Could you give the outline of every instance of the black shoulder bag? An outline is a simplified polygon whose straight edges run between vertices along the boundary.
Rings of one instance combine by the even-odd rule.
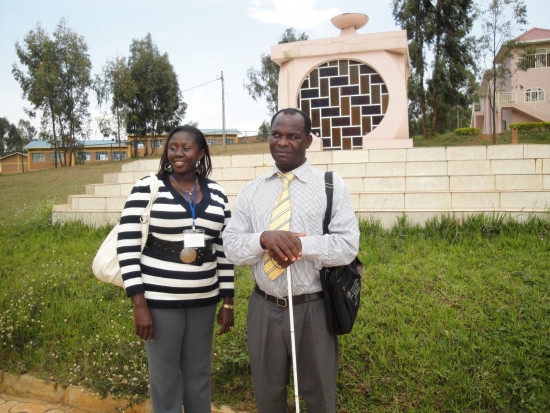
[[[324,305],[326,314],[327,329],[331,332],[337,335],[350,334],[360,306],[361,279],[363,265],[356,256],[353,261],[347,265],[332,267],[323,267],[320,273],[320,277],[323,290]],[[331,219],[331,215],[333,199],[333,177],[332,172],[325,172],[325,185],[327,200],[327,206],[324,219],[323,228],[324,235],[328,233],[328,227]]]

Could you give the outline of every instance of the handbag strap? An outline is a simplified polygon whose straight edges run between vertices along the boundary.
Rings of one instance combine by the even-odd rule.
[[[329,233],[328,228],[331,218],[333,198],[333,187],[334,189],[333,180],[333,172],[325,172],[325,189],[327,200],[327,207],[325,213],[323,224],[323,234]]]
[[[149,220],[152,207],[153,203],[157,199],[159,187],[159,181],[157,175],[151,171],[150,178],[150,196],[148,204],[146,208],[140,217],[140,221],[142,225],[141,230],[141,252],[144,249],[148,238],[149,230]]]
[[[150,187],[151,195],[147,208],[149,215],[152,208],[152,205],[156,199],[158,195],[159,185],[159,181],[157,176],[154,172],[150,172]]]
[[[159,181],[157,176],[154,172],[150,172],[150,197],[147,206],[145,210],[142,214],[140,220],[142,224],[148,222],[152,206],[158,195],[159,185]]]

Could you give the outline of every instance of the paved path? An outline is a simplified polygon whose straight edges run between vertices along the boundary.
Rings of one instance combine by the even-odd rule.
[[[36,399],[4,394],[0,394],[0,413],[91,413],[87,410],[79,409],[65,405],[52,403]]]
[[[149,398],[138,405],[132,404],[123,399],[115,399],[111,397],[103,398],[87,389],[77,386],[69,386],[65,388],[43,380],[37,379],[29,375],[17,375],[6,373],[0,376],[0,413],[149,413],[153,410]],[[226,405],[218,408],[212,404],[211,413],[236,413]]]

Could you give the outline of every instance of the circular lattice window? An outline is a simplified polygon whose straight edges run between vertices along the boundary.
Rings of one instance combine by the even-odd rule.
[[[366,64],[352,60],[335,60],[321,65],[311,71],[304,81],[299,92],[297,105],[300,109],[309,114],[312,120],[312,133],[322,138],[324,149],[363,149],[363,137],[380,124],[387,110],[389,99],[387,88],[381,76],[372,68]]]

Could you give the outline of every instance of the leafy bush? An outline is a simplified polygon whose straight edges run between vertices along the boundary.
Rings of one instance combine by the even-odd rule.
[[[527,132],[536,131],[540,132],[545,131],[550,131],[550,122],[525,122],[521,123],[518,123],[510,124],[510,129],[516,128],[521,132]]]
[[[479,135],[480,133],[481,132],[479,128],[465,127],[463,128],[458,128],[454,130],[454,133],[458,135]]]

